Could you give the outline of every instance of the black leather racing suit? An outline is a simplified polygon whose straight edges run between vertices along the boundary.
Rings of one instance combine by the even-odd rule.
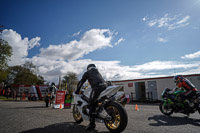
[[[77,86],[77,92],[79,92],[82,86],[85,82],[87,79],[90,84],[92,88],[92,91],[90,95],[89,106],[90,111],[89,112],[90,122],[93,123],[95,122],[94,115],[93,115],[95,112],[96,101],[98,98],[101,92],[106,89],[107,85],[105,81],[97,69],[95,67],[91,69],[84,73],[84,75],[83,75],[81,80],[79,82]]]

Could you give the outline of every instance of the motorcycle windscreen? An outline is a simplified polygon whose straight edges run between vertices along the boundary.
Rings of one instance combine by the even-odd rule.
[[[161,94],[162,98],[163,97],[166,91],[166,90],[165,88]]]

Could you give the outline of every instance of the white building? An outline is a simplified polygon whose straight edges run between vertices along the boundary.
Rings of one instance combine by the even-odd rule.
[[[143,79],[125,80],[117,81],[112,81],[112,85],[113,84],[123,85],[124,87],[123,89],[126,94],[126,95],[130,95],[130,98],[133,100],[139,100],[143,101],[148,100],[153,100],[153,101],[157,100],[161,100],[161,96],[160,98],[162,92],[165,88],[169,88],[171,89],[175,88],[175,84],[173,80],[173,76],[170,76],[168,77],[147,78]],[[182,75],[186,78],[192,82],[199,91],[200,91],[200,74],[194,74],[192,75]]]

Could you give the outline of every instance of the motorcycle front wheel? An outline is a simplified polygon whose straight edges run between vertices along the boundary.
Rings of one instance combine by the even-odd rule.
[[[76,104],[74,104],[73,109],[73,116],[74,120],[78,123],[81,123],[83,120],[81,115],[78,109]]]
[[[165,105],[163,101],[162,101],[159,106],[160,111],[165,115],[166,115],[170,116],[173,112],[173,108],[171,107],[172,106],[167,103]]]
[[[105,108],[107,112],[112,118],[111,120],[105,120],[104,122],[107,128],[112,132],[120,132],[124,131],[124,130],[126,127],[128,122],[128,118],[126,110],[123,108],[121,104],[114,102],[112,102],[107,106]]]

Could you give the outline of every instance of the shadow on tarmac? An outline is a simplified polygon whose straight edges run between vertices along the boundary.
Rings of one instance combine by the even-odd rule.
[[[158,123],[151,123],[148,125],[155,126],[172,126],[185,125],[190,124],[196,126],[200,126],[200,120],[190,118],[184,117],[174,117],[162,115],[154,115],[156,116],[150,117],[147,119],[150,121],[152,120]]]
[[[66,122],[62,123],[59,123],[47,126],[43,128],[38,128],[32,129],[25,131],[19,133],[109,133],[109,131],[98,132],[98,131],[94,129],[95,130],[91,130],[89,131],[85,130],[85,126],[77,124],[78,123],[72,122]]]

